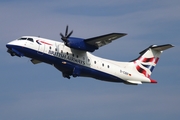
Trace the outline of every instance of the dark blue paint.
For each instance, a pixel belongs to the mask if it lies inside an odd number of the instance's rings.
[[[148,65],[140,64],[147,68],[152,72],[154,68],[154,66],[150,65]]]
[[[72,48],[85,51],[92,52],[93,52],[99,48],[95,46],[93,46],[84,42],[84,39],[80,38],[69,37],[68,40],[67,46],[71,48]]]
[[[75,77],[79,76],[86,77],[90,77],[101,80],[105,81],[114,82],[124,82],[123,80],[117,77],[107,73],[105,73],[101,71],[96,70],[88,67],[77,64],[74,63],[66,60],[64,60],[60,58],[55,57],[48,54],[39,54],[39,52],[28,48],[17,46],[10,45],[6,45],[8,49],[12,49],[12,48],[17,50],[21,52],[24,56],[38,60],[44,62],[48,64],[55,65],[53,66],[62,72]]]

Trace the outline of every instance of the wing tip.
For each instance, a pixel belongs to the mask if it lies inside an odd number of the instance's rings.
[[[113,34],[117,34],[123,36],[127,35],[127,33],[111,33]]]

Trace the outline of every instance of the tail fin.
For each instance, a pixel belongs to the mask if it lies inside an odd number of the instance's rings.
[[[141,52],[140,51],[140,55],[137,59],[133,60],[133,61],[138,72],[144,75],[149,78],[154,68],[158,62],[160,56],[163,51],[172,47],[174,47],[174,46],[170,44],[167,44],[163,45],[159,45],[161,46],[153,45],[151,46]]]

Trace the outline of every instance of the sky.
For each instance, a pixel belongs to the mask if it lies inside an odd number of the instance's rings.
[[[80,0],[53,0],[50,2],[47,0],[42,1],[30,0],[0,0],[0,50],[1,56],[0,69],[1,73],[0,78],[0,120],[84,120],[97,120],[101,119],[106,120],[117,120],[122,119],[137,120],[141,119],[152,120],[159,120],[180,119],[180,74],[178,73],[180,70],[179,64],[180,38],[179,30],[180,31],[180,0],[138,0],[134,1],[130,0],[92,0],[88,1]],[[90,78],[83,78],[79,77],[70,79],[63,78],[61,72],[56,69],[52,66],[43,63],[37,65],[33,65],[28,58],[11,57],[7,52],[6,43],[25,35],[39,36],[50,39],[61,41],[59,34],[60,32],[64,33],[66,25],[69,25],[69,30],[74,30],[72,37],[89,38],[114,32],[126,33],[129,34],[101,48],[92,54],[105,58],[120,61],[129,61],[138,57],[141,51],[153,44],[161,45],[164,44],[172,44],[176,46],[163,52],[159,62],[150,77],[158,81],[158,84],[144,84],[136,86],[132,86],[119,83],[113,83],[100,81]]]

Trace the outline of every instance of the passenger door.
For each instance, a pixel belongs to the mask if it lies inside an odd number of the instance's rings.
[[[38,51],[37,53],[41,55],[43,55],[44,54],[45,46],[44,44],[39,44]]]

